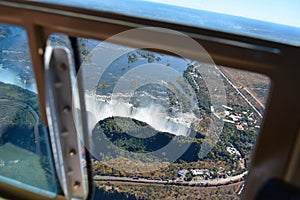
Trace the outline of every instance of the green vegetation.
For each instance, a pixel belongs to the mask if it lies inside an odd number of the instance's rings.
[[[198,106],[202,112],[203,115],[203,113],[210,114],[210,108],[211,104],[208,89],[206,86],[206,84],[203,78],[198,78],[194,81],[193,82],[194,79],[192,73],[196,73],[197,75],[197,76],[201,77],[201,74],[196,71],[194,71],[194,67],[193,65],[189,65],[185,71],[184,70],[183,76],[188,82],[194,91],[195,91],[198,102]]]
[[[127,54],[128,62],[128,63],[132,63],[137,61],[138,59],[137,55],[134,53],[129,53]]]
[[[52,191],[56,190],[56,183],[55,176],[52,169],[52,159],[49,154],[49,143],[45,128],[41,124],[38,103],[36,94],[30,91],[14,85],[7,84],[0,82],[0,107],[1,111],[0,116],[0,174],[37,187]]]
[[[96,193],[101,197],[103,196],[107,198],[104,198],[110,200],[114,199],[133,200],[146,200],[155,200],[160,199],[164,200],[177,199],[181,200],[190,199],[213,199],[236,200],[240,198],[236,194],[236,193],[240,187],[240,184],[235,184],[230,186],[216,187],[201,187],[203,188],[195,187],[187,187],[168,185],[141,185],[126,183],[122,183],[98,182],[96,184],[97,188]]]
[[[97,156],[106,150],[101,148],[101,142],[105,137],[111,141],[116,147],[132,152],[140,153],[151,152],[155,151],[163,147],[172,140],[174,140],[179,152],[182,145],[191,144],[186,151],[179,157],[175,163],[168,162],[168,158],[163,159],[168,163],[166,167],[158,171],[142,173],[139,173],[138,176],[147,178],[152,177],[173,179],[172,178],[176,177],[178,171],[182,169],[197,169],[205,168],[209,169],[213,166],[218,166],[223,168],[227,171],[233,171],[233,174],[238,174],[243,172],[243,168],[239,164],[239,160],[232,159],[232,157],[226,149],[226,147],[232,144],[239,150],[241,151],[243,157],[249,158],[249,152],[252,147],[250,142],[251,138],[247,138],[247,131],[239,131],[237,135],[233,125],[232,127],[225,125],[225,129],[229,134],[222,134],[222,142],[219,141],[212,150],[203,160],[199,160],[198,154],[202,143],[205,137],[199,133],[193,131],[190,137],[176,136],[169,133],[165,133],[157,131],[145,123],[134,119],[118,117],[114,117],[100,121],[93,131],[93,140],[95,144]],[[125,176],[135,176],[138,175],[130,172],[116,170],[109,167],[104,163],[95,162],[94,166],[95,174],[102,175]],[[132,164],[132,168],[145,164],[142,163],[138,164],[138,163],[128,160],[117,160],[119,166]],[[216,167],[210,171],[216,171]],[[106,157],[113,156],[107,154]],[[150,137],[146,136],[153,135]]]
[[[100,127],[107,138],[116,146],[131,152],[151,152],[159,149],[168,144],[173,137],[173,135],[156,131],[151,127],[145,123],[137,120],[128,118],[115,117],[113,118],[108,118],[99,122],[100,126],[96,126],[94,130],[99,130]],[[98,134],[95,131],[94,134]],[[148,137],[147,136],[150,136],[153,135],[152,137]],[[146,136],[146,138],[140,138]],[[130,136],[135,135],[136,137]]]
[[[0,82],[0,99],[4,99],[16,101],[19,101],[25,104],[30,105],[35,112],[39,113],[39,107],[36,94],[30,91],[17,86]]]
[[[0,145],[0,156],[1,154],[0,163],[0,174],[5,176],[22,182],[36,187],[45,189],[49,189],[48,181],[47,176],[41,164],[40,163],[39,156],[29,151],[19,147],[10,143],[5,143],[4,145]]]
[[[186,113],[186,112],[190,112],[193,108],[191,102],[185,94],[176,87],[176,85],[171,82],[168,82],[168,87],[173,94],[168,94],[170,102],[170,105],[178,105],[180,111]],[[184,86],[183,89],[185,89],[185,87],[187,87],[185,82],[181,82],[181,86],[183,85]],[[189,94],[189,90],[184,90],[184,91]],[[174,104],[171,104],[175,102],[173,101],[176,100],[178,101]],[[182,80],[180,79],[176,80],[179,82],[178,80]]]
[[[198,153],[201,146],[201,140],[196,140],[204,137],[199,133],[193,131],[189,137],[181,136],[176,136],[172,134],[164,132],[160,132],[154,129],[146,123],[133,119],[129,118],[117,117],[112,117],[100,121],[98,125],[94,128],[93,135],[93,141],[100,145],[95,145],[98,149],[99,155],[103,150],[101,147],[101,141],[105,138],[109,139],[116,147],[132,152],[143,153],[148,152],[152,152],[160,149],[166,145],[172,140],[178,148],[178,151],[183,151],[180,149],[190,144],[189,148],[186,151],[178,160],[187,162],[198,161]],[[167,155],[164,159],[168,160]],[[192,138],[195,136],[196,139]]]
[[[110,187],[112,188],[102,187],[96,187],[94,194],[94,199],[97,199],[114,200],[118,199],[123,200],[137,200],[137,198],[133,195],[129,193],[125,192],[119,192],[116,190],[114,190],[114,186]]]
[[[96,87],[98,89],[102,88],[102,89],[106,90],[110,88],[110,84],[107,83],[107,81],[103,81],[99,83]]]

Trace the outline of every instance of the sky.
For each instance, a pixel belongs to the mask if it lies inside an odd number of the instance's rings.
[[[239,16],[255,19],[271,22],[293,26],[300,27],[300,0],[145,0],[147,1],[156,2],[173,5],[210,11]]]

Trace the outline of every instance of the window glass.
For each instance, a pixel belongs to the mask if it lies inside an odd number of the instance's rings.
[[[47,42],[46,55],[49,47],[49,49],[54,49],[54,56],[56,50],[60,50],[60,52],[66,52],[67,57],[59,58],[63,60],[55,60],[55,62],[65,62],[69,64],[69,72],[59,77],[56,73],[61,73],[60,69],[54,73],[55,67],[45,73],[55,81],[64,79],[68,80],[68,76],[70,76],[70,84],[72,85],[72,89],[70,99],[72,100],[65,100],[59,95],[68,92],[69,86],[64,85],[64,91],[61,93],[62,87],[59,87],[55,94],[55,101],[50,103],[54,106],[62,106],[65,108],[67,103],[74,112],[72,116],[76,122],[80,122],[79,126],[74,127],[67,127],[64,125],[73,122],[71,121],[65,123],[59,124],[61,120],[66,120],[61,116],[59,116],[60,112],[59,110],[57,111],[58,115],[56,115],[60,120],[55,120],[56,125],[57,127],[50,129],[50,134],[56,134],[56,130],[60,133],[60,130],[72,132],[69,138],[65,137],[66,136],[61,137],[60,141],[56,140],[59,149],[61,144],[63,148],[58,150],[57,154],[62,154],[65,162],[65,168],[69,170],[69,168],[73,168],[73,173],[70,175],[63,172],[64,169],[61,165],[56,166],[63,171],[58,173],[61,179],[65,176],[69,176],[69,178],[75,180],[75,183],[69,182],[68,181],[61,183],[62,187],[67,189],[71,185],[79,183],[80,187],[74,187],[71,191],[73,196],[80,198],[86,197],[88,191],[87,189],[92,182],[88,184],[88,179],[90,166],[90,162],[87,162],[88,156],[84,146],[85,135],[83,135],[85,127],[80,123],[84,120],[82,116],[83,110],[80,110],[80,104],[83,99],[80,99],[81,90],[76,85],[81,85],[81,81],[77,82],[77,72],[75,64],[75,59],[74,50],[72,49],[72,45],[77,46],[76,37],[73,44],[71,41],[73,39],[66,35],[55,33],[51,34]],[[65,148],[68,152],[68,146],[73,149],[70,154],[74,156],[72,152],[80,151],[78,162],[69,163],[68,156],[64,157]],[[71,137],[76,138],[75,143],[70,141]],[[79,146],[74,148],[77,139],[79,143]],[[52,63],[49,67],[50,68],[57,65]],[[57,164],[61,162],[58,158]],[[72,101],[76,106],[72,105]],[[67,147],[66,145],[66,141],[68,141]],[[55,87],[52,89],[55,91]],[[74,149],[78,147],[78,150]],[[80,173],[82,177],[79,177]],[[75,177],[71,175],[77,175]],[[81,41],[79,44],[82,45]],[[49,97],[51,99],[50,94]]]
[[[17,186],[40,192],[50,194],[57,192],[56,174],[53,167],[51,150],[47,130],[43,125],[39,108],[36,84],[32,67],[26,32],[23,28],[8,25],[0,24],[0,117],[0,181],[6,181]]]
[[[300,42],[299,36],[300,32],[299,13],[297,9],[300,3],[292,0],[280,2],[281,1],[274,2],[270,0],[262,2],[257,0],[253,1],[249,1],[237,2],[233,0],[229,0],[225,5],[216,0],[198,1],[182,1],[160,0],[151,0],[147,1],[137,0],[131,0],[121,1],[117,0],[103,1],[95,1],[91,0],[87,1],[69,0],[71,1],[45,0],[45,2],[85,8],[94,10],[98,10],[132,16],[142,17],[148,19],[160,20],[175,23],[200,27],[226,32],[254,37],[299,46]]]
[[[85,96],[90,138],[92,145],[88,147],[93,157],[94,180],[96,185],[95,198],[114,199],[176,199],[180,198],[191,199],[214,198],[238,199],[244,187],[244,182],[250,166],[251,155],[262,121],[271,81],[263,75],[216,65],[209,59],[196,61],[187,59],[175,52],[177,56],[158,53],[148,48],[134,48],[118,45],[111,42],[80,38],[79,45],[82,58],[82,64],[79,72],[83,75]],[[61,37],[51,38],[53,44],[64,43]],[[80,125],[80,121],[75,122]]]

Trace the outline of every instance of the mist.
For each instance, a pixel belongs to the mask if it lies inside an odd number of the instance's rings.
[[[37,93],[37,90],[35,80],[30,83],[25,80],[22,80],[18,73],[14,71],[7,68],[5,69],[1,68],[0,71],[0,81],[4,83],[15,85],[20,87],[24,89],[30,90],[32,92]]]
[[[190,133],[191,124],[197,119],[195,115],[192,112],[186,113],[179,112],[175,114],[170,115],[167,111],[165,106],[156,103],[152,101],[148,101],[147,103],[144,103],[140,106],[135,106],[122,98],[108,99],[104,97],[98,97],[91,95],[86,95],[86,109],[88,113],[89,132],[91,133],[97,123],[100,121],[110,117],[121,117],[132,118],[146,123],[151,126],[158,131],[163,132],[167,132],[178,136],[179,135],[188,136]]]

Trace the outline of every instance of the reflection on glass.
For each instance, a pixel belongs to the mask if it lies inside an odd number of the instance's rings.
[[[83,61],[80,69],[84,79],[85,100],[89,126],[89,133],[93,146],[89,149],[93,157],[94,180],[97,186],[95,197],[109,199],[181,199],[193,199],[212,198],[239,199],[248,170],[251,154],[262,119],[270,85],[270,80],[263,75],[217,66],[212,63],[204,63],[142,49],[136,49],[107,42],[80,38],[80,49]],[[51,43],[64,45],[63,37],[53,38]]]
[[[1,24],[0,27],[0,115],[0,170],[1,180],[19,184],[20,187],[30,187],[30,189],[38,188],[52,192],[56,192],[57,186],[52,163],[51,151],[46,128],[42,124],[38,101],[37,92],[34,76],[32,69],[26,34],[25,30],[21,28]]]

